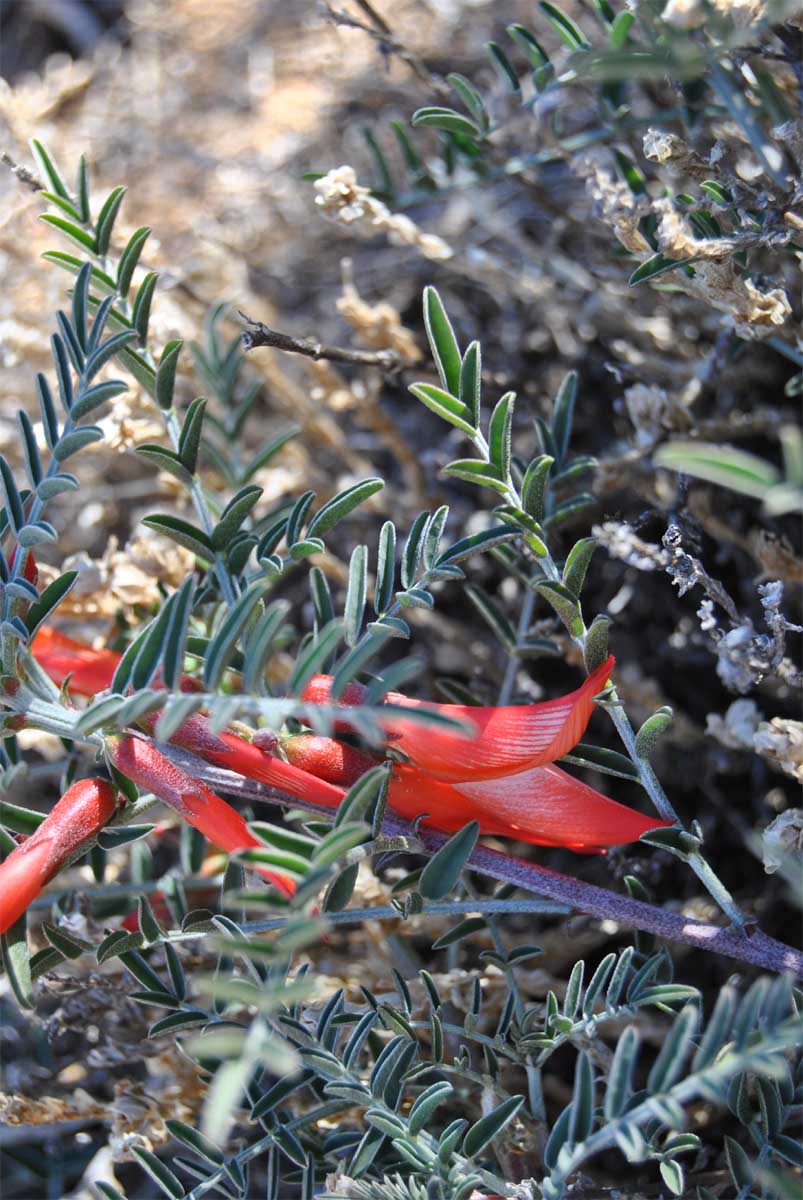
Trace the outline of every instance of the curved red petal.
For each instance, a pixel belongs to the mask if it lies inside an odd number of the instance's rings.
[[[430,710],[468,722],[475,730],[473,735],[456,734],[415,721],[408,721],[396,714],[381,723],[394,738],[394,747],[403,751],[416,765],[435,777],[447,781],[485,780],[498,778],[551,762],[567,753],[580,740],[594,709],[593,699],[604,687],[616,661],[611,657],[587,677],[581,687],[566,695],[546,702],[529,705],[484,707],[438,704],[415,700],[398,693],[389,693],[385,699],[389,703],[422,711]],[[316,676],[304,691],[304,699],[316,703],[328,702],[331,677]],[[354,704],[360,701],[359,685],[351,685],[351,692],[344,693],[340,703]]]
[[[536,844],[563,846],[572,849],[593,849],[633,842],[650,829],[671,824],[646,815],[610,799],[554,765],[532,768],[519,774],[491,781],[457,783],[454,789],[484,815],[479,819],[484,832],[501,834]]]
[[[147,789],[173,808],[215,845],[229,853],[244,849],[261,848],[262,844],[249,830],[242,815],[210,789],[175,765],[145,739],[128,735],[108,743],[114,766],[138,785]],[[287,896],[295,893],[295,882],[288,877],[257,865],[253,867]]]

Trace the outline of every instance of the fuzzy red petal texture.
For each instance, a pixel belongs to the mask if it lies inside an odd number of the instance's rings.
[[[109,739],[108,746],[113,765],[135,783],[151,792],[174,809],[185,820],[196,828],[216,846],[230,853],[243,849],[262,848],[262,843],[250,832],[244,819],[235,809],[210,789],[171,762],[145,738],[127,735],[119,739]],[[255,869],[287,896],[295,894],[295,882],[287,876],[256,865]]]
[[[17,919],[48,881],[58,872],[59,868],[104,827],[114,813],[117,803],[117,793],[111,784],[102,779],[85,779],[72,784],[33,834],[10,854],[0,866],[0,932],[4,932]]]
[[[406,721],[396,713],[382,724],[394,738],[394,746],[404,752],[415,764],[436,778],[449,781],[486,780],[513,774],[551,762],[567,753],[582,737],[594,708],[593,697],[602,691],[614,665],[615,658],[611,657],[588,676],[580,688],[562,697],[533,705],[478,707],[432,703],[410,699],[398,693],[388,693],[386,702],[424,712],[429,710],[470,723],[475,733],[466,736],[445,731],[418,721]],[[309,702],[324,703],[329,701],[331,676],[315,676],[305,690],[303,698]],[[352,684],[339,703],[356,704],[365,691]]]
[[[79,695],[92,696],[109,688],[122,655],[117,652],[105,649],[96,650],[52,628],[43,627],[36,634],[31,645],[33,656],[49,677],[59,686],[70,676],[69,689]]]
[[[5,933],[19,918],[38,895],[49,879],[48,867],[52,856],[52,839],[48,838],[29,848],[30,840],[15,849],[0,866],[0,933]]]

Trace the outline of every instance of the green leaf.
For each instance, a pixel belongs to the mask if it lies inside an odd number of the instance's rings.
[[[362,624],[366,600],[368,551],[366,545],[357,545],[353,551],[350,559],[348,583],[344,613],[344,627],[346,644],[353,647],[359,637]]]
[[[219,552],[229,544],[255,506],[262,494],[263,489],[255,485],[246,485],[228,502],[210,538],[212,548]]]
[[[51,190],[64,199],[69,201],[71,198],[68,188],[49,151],[43,142],[37,138],[30,138],[30,144],[33,156],[40,170],[45,177]]]
[[[429,519],[429,512],[423,511],[416,516],[411,526],[405,545],[401,563],[400,578],[403,590],[412,586],[416,579],[420,559],[423,552],[424,538]]]
[[[557,6],[546,0],[540,0],[539,6],[556,32],[571,50],[582,50],[590,48],[590,44],[578,26]]]
[[[573,1093],[568,1131],[568,1141],[575,1146],[587,1139],[593,1127],[594,1111],[594,1093],[593,1070],[588,1052],[582,1052],[577,1059],[575,1071]]]
[[[480,130],[487,132],[490,123],[483,99],[473,83],[464,76],[453,71],[445,77],[471,113]]]
[[[88,446],[103,439],[103,430],[96,426],[83,426],[70,433],[65,434],[54,447],[53,454],[56,461],[61,462]]]
[[[180,1121],[169,1119],[164,1122],[167,1129],[174,1138],[191,1149],[192,1151],[216,1166],[222,1166],[225,1160],[224,1154],[217,1146],[198,1131]]]
[[[411,1135],[415,1136],[423,1130],[437,1107],[448,1100],[455,1093],[452,1085],[445,1081],[437,1081],[427,1088],[417,1097],[408,1115],[408,1128]]]
[[[300,496],[295,503],[287,519],[285,535],[286,544],[290,547],[297,541],[307,513],[315,497],[315,492],[307,491]],[[260,558],[262,548],[260,544]]]
[[[479,341],[472,341],[468,347],[463,357],[460,369],[458,395],[467,413],[467,419],[474,430],[478,427],[480,418],[481,396],[481,347]]]
[[[290,603],[283,598],[270,603],[248,634],[245,649],[245,666],[243,676],[243,687],[246,693],[258,692],[263,684],[266,664],[274,642],[290,611]]]
[[[523,26],[519,24],[512,24],[507,27],[507,34],[525,51],[533,68],[542,68],[549,65],[549,57],[534,36]]]
[[[510,472],[511,440],[511,430],[513,410],[515,402],[515,393],[509,392],[504,395],[496,405],[490,421],[489,434],[489,455],[490,461],[496,469],[497,476],[503,481],[507,482]]]
[[[190,476],[195,475],[207,401],[203,398],[196,398],[190,405],[186,413],[179,438],[178,449],[178,454],[183,465]]]
[[[58,266],[76,276],[83,265],[83,260],[65,252],[59,251],[48,251],[42,254],[42,258]],[[114,279],[98,267],[93,265],[91,275],[92,282],[99,287],[102,291],[113,295],[116,291],[116,285]]]
[[[151,227],[141,227],[132,234],[120,258],[117,273],[117,290],[122,299],[127,296],[131,281],[145,243],[151,232]]]
[[[684,1189],[684,1173],[681,1164],[672,1159],[667,1159],[659,1163],[659,1168],[661,1176],[664,1182],[669,1189],[672,1195],[679,1197],[683,1195]]]
[[[659,252],[643,262],[631,275],[628,281],[628,287],[634,287],[646,281],[694,261],[696,259],[674,260]]]
[[[155,1154],[140,1146],[132,1146],[132,1152],[146,1172],[164,1195],[174,1200],[181,1200],[185,1195],[185,1188],[178,1179],[161,1161]]]
[[[40,216],[40,220],[63,233],[83,249],[94,255],[96,251],[95,238],[79,225],[65,217],[54,214],[47,213]]]
[[[486,48],[503,82],[508,84],[512,92],[520,93],[521,85],[517,74],[509,58],[498,43],[492,41],[487,43]]]
[[[480,588],[472,584],[465,584],[465,593],[502,644],[509,653],[516,653],[517,637],[516,630],[496,602]]]
[[[470,1127],[466,1133],[463,1141],[462,1150],[467,1157],[472,1158],[479,1154],[505,1127],[513,1118],[519,1110],[524,1102],[524,1096],[511,1096],[496,1106],[493,1110]]]
[[[136,336],[134,330],[122,330],[107,339],[91,353],[84,368],[82,381],[87,382],[115,355],[117,354],[123,364],[128,365],[124,354],[129,344]]]
[[[668,1091],[680,1075],[699,1022],[699,1011],[696,1005],[690,1003],[680,1012],[668,1034],[664,1038],[659,1054],[648,1076],[647,1087],[650,1095]]]
[[[779,473],[773,465],[752,454],[732,447],[693,441],[676,440],[658,449],[654,456],[655,465],[694,476],[756,498],[763,498],[769,488],[779,480]]]
[[[357,822],[368,817],[378,806],[383,808],[389,785],[391,767],[389,763],[381,763],[361,776],[349,789],[338,808],[334,824],[335,828],[346,822]]]
[[[418,889],[421,895],[428,899],[437,900],[448,894],[457,882],[476,846],[480,830],[479,822],[471,821],[461,830],[452,836],[431,858],[422,872]],[[426,811],[425,802],[422,798],[422,812]]]
[[[288,695],[299,695],[313,676],[321,671],[343,636],[343,623],[336,619],[323,628],[318,635],[311,640],[298,656],[288,683]]]
[[[169,689],[178,688],[183,667],[188,631],[188,625],[195,594],[195,582],[193,577],[189,575],[175,594],[175,599],[166,630],[165,645],[163,655],[163,678],[165,686]]]
[[[632,1081],[639,1042],[639,1035],[635,1027],[628,1026],[618,1040],[609,1072],[604,1102],[604,1113],[607,1121],[612,1122],[618,1119],[626,1109],[629,1100],[632,1093]]]
[[[38,600],[29,607],[23,618],[28,632],[32,635],[68,593],[74,584],[78,574],[75,569],[64,573],[50,583],[43,591]]]
[[[214,563],[214,552],[207,536],[203,531],[186,521],[168,514],[156,514],[142,519],[144,524],[156,530],[189,550],[207,564]]]
[[[584,645],[584,658],[586,670],[590,673],[603,663],[609,657],[608,640],[608,632],[611,622],[611,618],[604,614],[596,616],[586,633]]]
[[[265,444],[243,471],[242,482],[247,482],[258,471],[268,464],[277,453],[291,440],[301,432],[301,426],[293,425],[287,430]]]
[[[215,690],[220,683],[238,638],[265,591],[264,580],[258,579],[248,587],[226,614],[219,628],[210,641],[203,670],[204,685],[210,690]]]
[[[560,760],[600,771],[605,774],[636,781],[640,781],[640,772],[636,765],[627,757],[613,750],[592,746],[586,743],[577,743],[570,753],[565,756]]]
[[[138,335],[140,343],[143,347],[147,341],[147,335],[153,296],[159,276],[154,272],[149,272],[143,279],[137,291],[132,310],[131,322]]]
[[[543,521],[545,513],[545,497],[549,473],[555,459],[548,455],[542,455],[531,461],[525,473],[521,494],[523,507],[527,513],[539,522]]]
[[[191,477],[176,453],[158,444],[150,444],[146,443],[135,447],[135,453],[161,470],[165,471],[187,486],[191,481]]]
[[[487,486],[502,495],[507,495],[507,478],[500,478],[499,471],[495,465],[478,459],[463,459],[451,462],[443,468],[443,474],[452,477],[461,479],[479,486]]]
[[[128,385],[120,380],[110,380],[95,385],[80,393],[73,405],[72,416],[75,422],[85,417],[96,408],[108,400],[112,399],[128,391]]]
[[[165,411],[172,410],[178,357],[184,344],[180,339],[168,341],[163,351],[156,373],[154,392],[154,396],[160,407]]]
[[[449,513],[449,505],[441,505],[428,520],[423,535],[422,562],[425,572],[432,571],[437,557],[443,532]]]
[[[555,400],[551,424],[551,432],[557,452],[558,461],[563,461],[567,453],[571,434],[578,381],[577,371],[571,371],[566,376],[560,386]]]
[[[375,611],[380,615],[390,607],[394,591],[395,580],[396,532],[393,521],[386,521],[383,525],[380,532],[377,560],[377,567],[374,600]]]
[[[26,916],[24,912],[18,919],[0,938],[0,956],[12,991],[20,1007],[24,1009],[32,1009],[34,1005],[31,960],[27,942],[26,923]]]
[[[460,399],[446,391],[434,385],[426,384],[412,384],[408,390],[428,408],[442,419],[470,436],[475,433],[475,427],[472,423],[472,412]]]
[[[562,574],[562,582],[576,597],[580,597],[588,568],[597,544],[595,537],[583,538],[575,544],[566,559]]]
[[[464,560],[475,553],[486,551],[513,539],[517,534],[505,525],[491,527],[476,534],[471,535],[458,541],[442,553],[437,560],[436,567],[451,565]]]
[[[108,252],[113,228],[123,198],[127,189],[122,186],[117,186],[109,195],[103,205],[96,221],[96,238],[97,254],[102,257],[106,256]]]
[[[416,110],[411,119],[411,123],[414,127],[419,126],[433,127],[449,133],[459,134],[475,140],[482,136],[480,128],[475,123],[451,108],[438,106],[429,106]]]
[[[550,580],[544,580],[533,584],[534,589],[548,601],[559,617],[572,637],[582,637],[584,630],[584,625],[579,604],[573,593],[561,583]]]
[[[384,487],[384,480],[378,477],[374,477],[362,481],[340,492],[327,502],[312,518],[307,529],[307,537],[315,534],[319,537],[326,533],[338,522],[354,510],[358,506]]]
[[[427,287],[424,291],[423,300],[424,320],[431,351],[444,389],[454,397],[459,396],[461,365],[461,354],[452,328],[438,293],[433,287]]]
[[[624,10],[617,14],[613,22],[609,32],[609,46],[612,51],[621,50],[625,43],[635,19],[634,13]]]
[[[642,724],[636,737],[636,751],[641,758],[648,760],[660,737],[673,721],[673,712],[670,707],[665,706],[658,710]]]

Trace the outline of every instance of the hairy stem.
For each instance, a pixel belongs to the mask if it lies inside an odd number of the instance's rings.
[[[468,860],[468,866],[480,874],[515,885],[523,890],[555,901],[599,919],[609,919],[629,928],[633,928],[775,972],[790,972],[803,977],[803,954],[757,930],[747,937],[743,931],[724,928],[624,896],[531,862],[479,845]],[[286,795],[220,768],[210,766],[192,754],[169,744],[156,743],[160,751],[190,773],[215,789],[245,799],[277,804],[331,816],[331,811]],[[386,834],[414,837],[429,851],[434,852],[448,840],[448,835],[422,828],[416,829],[393,812],[386,813],[383,829]]]

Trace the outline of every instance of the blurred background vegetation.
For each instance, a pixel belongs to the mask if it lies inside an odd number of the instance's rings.
[[[532,454],[534,416],[545,416],[567,370],[580,372],[573,451],[596,459],[584,502],[565,521],[566,544],[593,531],[603,544],[589,572],[588,610],[610,613],[619,691],[636,724],[667,703],[676,716],[653,761],[683,818],[700,820],[710,861],[767,932],[786,937],[795,918],[793,855],[801,853],[803,756],[798,658],[801,603],[800,299],[801,19],[795,6],[752,0],[672,0],[620,9],[574,0],[562,11],[512,0],[412,0],[284,4],[274,0],[6,0],[0,7],[0,271],[0,451],[20,462],[15,409],[31,405],[33,372],[48,369],[51,314],[63,304],[66,277],[38,258],[55,244],[30,179],[29,137],[43,138],[63,165],[87,153],[95,180],[129,187],[118,236],[152,225],[148,264],[163,274],[152,323],[156,339],[201,340],[210,306],[221,301],[294,337],[395,353],[398,368],[387,372],[254,349],[244,369],[244,386],[259,385],[248,434],[255,446],[298,425],[301,431],[256,478],[270,501],[315,488],[321,499],[376,471],[388,480],[320,564],[337,592],[354,542],[388,515],[405,528],[421,508],[448,502],[467,533],[489,521],[470,488],[439,474],[459,440],[408,395],[407,385],[428,371],[420,303],[422,286],[436,284],[464,343],[481,337],[488,389],[519,393],[513,451]],[[175,1049],[146,1044],[143,1012],[122,993],[119,963],[50,984],[42,1022],[5,1015],[4,1196],[81,1196],[132,1144],[165,1145],[165,1118],[196,1119],[204,1088]],[[134,387],[100,420],[107,440],[81,454],[82,492],[62,502],[58,559],[82,570],[69,602],[73,634],[106,642],[143,616],[189,569],[177,548],[141,531],[141,517],[183,502],[175,482],[129,452],[161,431],[154,406]],[[418,694],[436,696],[443,679],[493,704],[506,674],[494,610],[517,624],[517,586],[491,558],[475,560],[471,579],[493,603],[469,606],[461,589],[445,586],[435,610],[415,614],[417,649],[428,663]],[[443,975],[458,1013],[470,1005],[470,970],[491,940],[486,932],[459,955],[365,926],[312,950],[321,1000],[336,986],[372,986],[414,963]],[[620,850],[599,862],[539,851],[539,861],[609,885],[627,873],[694,915],[716,915],[691,874],[667,853]],[[543,955],[518,975],[531,1000],[563,989],[574,959],[604,953],[619,931],[583,918],[538,929]],[[531,631],[554,639],[562,656],[522,660],[516,682],[520,699],[571,686],[579,656],[545,605]],[[713,999],[733,967],[679,947],[678,971]],[[30,740],[37,766],[27,783],[26,804],[53,793],[46,736]],[[114,1168],[138,1198],[158,1194],[135,1165]],[[718,1195],[732,1195],[720,1156],[704,1164]],[[564,1105],[568,1086],[560,1070],[546,1077],[547,1100]],[[309,625],[307,591],[290,580],[283,586]],[[387,879],[364,876],[360,899],[386,895]],[[187,400],[211,387],[202,376],[181,381]],[[757,590],[769,580],[783,583],[783,619],[779,599]],[[369,187],[377,209],[363,213],[358,185]],[[663,1028],[644,1019],[643,1036],[658,1042]],[[523,918],[510,934],[533,939]]]

